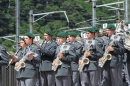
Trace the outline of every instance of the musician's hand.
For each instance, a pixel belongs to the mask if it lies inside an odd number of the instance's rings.
[[[108,46],[108,50],[110,51],[114,51],[114,48],[112,46]]]
[[[55,66],[55,61],[53,61],[52,66]]]
[[[11,59],[15,60],[15,59],[19,58],[17,56],[13,55]]]
[[[63,56],[64,55],[60,52],[61,53],[57,53],[59,54],[57,55],[60,60]]]
[[[31,61],[34,57],[33,56],[33,55],[34,54],[30,54],[29,56]]]
[[[80,66],[82,64],[82,60],[79,60],[78,63]]]
[[[19,62],[17,62],[16,61],[15,66],[19,66]]]
[[[99,58],[99,61],[102,61],[103,59],[103,57]]]
[[[86,56],[91,56],[91,52],[86,52]]]

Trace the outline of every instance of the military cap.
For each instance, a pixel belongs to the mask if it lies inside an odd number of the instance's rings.
[[[112,24],[108,24],[107,27],[107,29],[114,30],[117,28],[113,25]]]
[[[21,37],[20,40],[23,41],[24,41],[24,37]]]
[[[45,32],[43,33],[45,33],[52,36],[53,34],[51,30],[45,30]]]
[[[81,33],[76,33],[78,34],[76,35],[81,37]]]
[[[26,35],[24,36],[27,36],[34,39],[35,37],[32,33],[28,32],[24,34]]]
[[[78,35],[74,32],[68,32],[68,35],[75,37]]]
[[[86,29],[87,32],[91,32],[95,33],[97,31],[92,27]]]
[[[99,28],[95,26],[93,27],[97,33],[98,30],[99,32]]]
[[[100,33],[99,32],[98,37],[102,37],[102,34]]]
[[[130,22],[126,22],[125,24],[127,27],[129,23],[130,25]]]
[[[66,32],[59,32],[57,35],[57,37],[62,37],[67,38],[67,36],[68,36]]]

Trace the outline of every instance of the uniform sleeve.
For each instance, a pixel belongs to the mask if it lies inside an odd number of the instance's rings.
[[[34,63],[39,63],[41,61],[41,57],[40,48],[37,46],[36,46],[30,51],[34,52],[34,56],[32,57],[35,57],[31,60],[29,59],[31,58],[28,58],[26,59],[32,61]]]
[[[83,48],[81,44],[77,44],[75,49],[76,59],[79,59],[81,57]]]
[[[119,40],[121,41],[115,41],[115,46],[113,47],[114,49],[115,50],[111,52],[114,54],[123,55],[125,51],[124,45],[123,44],[123,40]]]
[[[70,50],[66,50],[62,52],[63,56],[64,57],[60,60],[62,61],[69,62],[77,60],[76,59],[76,55],[74,49],[75,48],[71,45],[72,46],[68,49]]]
[[[8,64],[8,55],[5,48],[2,46],[0,48],[0,66],[2,66]]]
[[[100,42],[98,41],[96,41],[95,47],[95,51],[93,52],[92,50],[91,55],[92,55],[91,58],[96,59],[97,59],[103,56],[103,52],[104,53]]]
[[[57,46],[56,42],[53,42],[51,45],[44,48],[41,48],[40,52],[41,50],[41,54],[42,53],[50,57],[54,57]]]

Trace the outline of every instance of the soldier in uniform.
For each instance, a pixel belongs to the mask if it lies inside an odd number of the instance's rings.
[[[3,65],[7,65],[8,63],[8,55],[5,48],[3,47],[5,46],[0,45],[0,86],[2,86],[2,67]]]
[[[119,40],[111,39],[112,35],[116,34],[115,33],[115,31],[116,27],[114,25],[110,24],[108,24],[107,27],[106,32],[108,36],[106,40],[104,41],[107,41],[107,45],[105,47],[105,51],[106,49],[110,52],[108,54],[110,53],[112,57],[111,56],[111,60],[106,62],[103,69],[103,76],[104,78],[102,79],[105,79],[105,86],[122,86],[122,77],[120,73],[119,75],[119,70],[120,66],[119,65],[119,61],[120,55],[123,55],[125,50],[123,44],[122,45],[123,41],[124,40],[119,39],[121,40]],[[112,42],[112,40],[114,40],[113,44],[110,45],[110,42]],[[101,58],[98,60],[102,60],[102,58]],[[116,37],[118,37],[117,35]]]
[[[124,27],[125,32],[126,31],[130,29],[129,27],[128,29],[128,25],[130,24],[130,22],[125,22]]]
[[[57,66],[56,63],[57,65],[57,60],[60,60],[61,64],[61,65],[58,66],[58,68],[56,68],[56,73],[55,75],[56,79],[55,77],[56,81],[55,79],[56,82],[56,86],[71,86],[71,62],[76,60],[76,56],[75,53],[74,48],[71,44],[67,42],[67,36],[68,36],[66,32],[60,32],[57,34],[59,42],[59,46],[57,47],[55,55],[56,59],[54,60],[52,64],[54,68],[56,66]]]
[[[23,59],[24,56],[28,56],[25,58],[24,57],[25,61],[25,67],[20,69],[19,72],[20,72],[18,76],[19,77],[20,85],[21,86],[35,86],[36,84],[35,79],[37,70],[36,72],[36,64],[40,63],[40,59],[41,53],[40,55],[40,50],[37,45],[33,43],[33,40],[35,37],[32,33],[28,32],[26,34],[25,32],[24,40],[27,46],[23,49],[22,54],[23,55],[19,57],[19,61],[22,59]],[[19,67],[20,66],[20,62],[17,62],[16,61],[15,67]],[[33,52],[33,54],[30,53],[29,55],[29,52]]]
[[[102,57],[103,53],[102,47],[100,46],[100,42],[95,39],[95,30],[93,27],[89,28],[88,28],[86,33],[88,38],[88,40],[86,40],[84,44],[84,48],[83,50],[84,56],[81,57],[79,61],[79,69],[81,64],[82,66],[83,60],[82,62],[82,58],[86,57],[85,58],[87,57],[89,60],[88,64],[85,64],[85,65],[80,73],[81,82],[81,86],[98,86],[98,77],[99,79],[98,72],[98,65],[97,63],[99,58]],[[90,43],[89,45],[89,41],[92,41],[91,45]]]
[[[41,50],[40,50],[42,55],[41,58],[40,68],[39,68],[41,75],[41,86],[55,86],[55,73],[52,69],[52,63],[54,59],[55,53],[57,47],[57,43],[53,40],[52,39],[52,35],[53,35],[52,31],[48,30],[45,30],[44,35],[44,39],[45,39],[42,44],[41,46]]]
[[[26,44],[23,37],[22,39],[21,37],[19,45],[20,46],[19,50],[14,54],[16,55],[13,55],[11,59],[12,59],[11,65],[12,64],[14,64],[20,60],[20,57],[22,57],[22,51],[26,46]],[[17,86],[21,86],[20,83],[20,78],[19,80],[20,76],[20,71],[18,71],[16,75],[17,81]]]
[[[81,56],[83,46],[82,48],[82,46],[78,41],[77,43],[76,38],[77,34],[74,32],[69,32],[68,35],[69,42],[74,46],[74,48],[76,56],[76,60],[72,62],[71,62],[72,76],[72,83],[73,81],[72,86],[80,86],[79,77],[78,65],[78,61]]]

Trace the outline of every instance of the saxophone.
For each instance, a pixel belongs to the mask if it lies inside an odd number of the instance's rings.
[[[52,70],[55,71],[56,71],[59,66],[63,64],[62,63],[59,58],[58,55],[55,60],[54,59],[55,65],[52,66]],[[60,52],[61,53],[64,51],[69,49],[69,46],[65,46],[65,45],[61,47]]]
[[[24,56],[22,58],[19,62],[19,65],[17,67],[16,65],[14,69],[17,71],[21,70],[20,69],[25,67],[26,66],[25,61],[28,56],[28,55],[33,54],[34,56],[34,52],[29,51],[31,52],[29,52]]]
[[[126,38],[124,42],[124,46],[129,52],[130,50],[130,35],[129,37],[130,33],[130,32],[127,31],[126,34]]]
[[[100,60],[99,59],[98,66],[102,68],[106,62],[107,60],[111,60],[112,57],[111,54],[108,53],[110,52],[107,48],[104,53],[102,58],[104,59]],[[114,42],[117,38],[117,36],[114,36],[114,38],[109,44],[109,46],[112,46]]]
[[[90,46],[92,45],[92,41],[90,40],[89,39],[87,49],[84,54],[82,60],[82,64],[80,64],[78,69],[81,73],[82,72],[85,65],[88,64],[89,64],[89,58],[86,58],[89,56],[86,56],[86,54],[89,50],[90,52]]]

